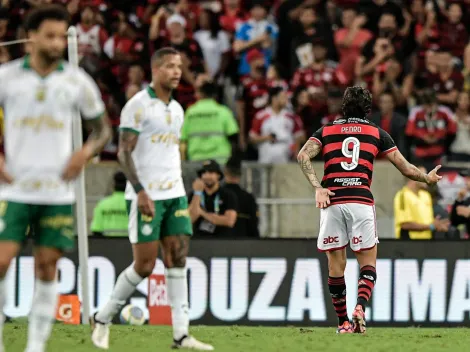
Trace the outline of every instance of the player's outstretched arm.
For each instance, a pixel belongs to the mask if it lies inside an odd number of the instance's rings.
[[[436,174],[441,167],[441,165],[436,166],[432,171],[427,174],[423,172],[417,167],[406,160],[400,151],[396,150],[387,154],[387,157],[392,164],[406,177],[412,180],[420,182],[426,183],[430,185],[437,183],[443,177]]]
[[[297,157],[298,162],[302,171],[310,183],[314,188],[322,188],[321,184],[317,177],[312,164],[312,160],[319,154],[321,150],[321,146],[317,143],[313,141],[309,140],[305,144],[300,151]]]

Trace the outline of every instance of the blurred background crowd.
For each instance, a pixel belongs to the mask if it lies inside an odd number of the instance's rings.
[[[370,118],[392,136],[403,154],[409,159],[426,167],[449,161],[470,162],[470,0],[171,0],[0,0],[0,42],[26,37],[21,25],[24,15],[33,7],[53,2],[65,5],[78,29],[80,65],[96,79],[106,104],[109,117],[115,129],[115,137],[100,156],[101,160],[115,160],[120,112],[126,101],[150,82],[149,58],[156,49],[170,45],[182,53],[184,67],[182,81],[174,96],[186,109],[181,148],[183,159],[191,161],[216,160],[223,165],[235,153],[239,159],[270,164],[282,164],[293,160],[302,144],[312,132],[341,115],[341,101],[344,88],[350,85],[367,86],[373,94],[374,106]],[[0,64],[21,56],[28,52],[28,46],[0,47]],[[460,224],[470,217],[470,213],[461,207],[458,215]],[[446,230],[450,224],[438,223],[429,231]],[[460,186],[466,188],[463,173]],[[448,204],[452,204],[459,189]],[[465,193],[458,199],[465,200]]]

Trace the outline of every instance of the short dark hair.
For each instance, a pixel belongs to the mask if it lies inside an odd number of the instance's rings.
[[[152,64],[161,65],[161,63],[165,56],[172,55],[180,55],[179,51],[171,47],[164,47],[154,52],[151,58],[151,62]]]
[[[210,82],[204,82],[198,89],[201,94],[208,98],[213,98],[217,97],[218,93],[218,89],[216,85],[214,83]]]
[[[127,179],[124,173],[120,171],[119,171],[115,173],[113,177],[114,181],[114,187],[115,191],[121,191],[121,192],[125,191]]]
[[[68,12],[63,6],[59,5],[51,4],[53,5],[46,5],[38,7],[32,10],[28,15],[24,23],[25,31],[34,31],[38,30],[41,25],[44,21],[51,20],[63,22],[70,23],[70,17]]]
[[[372,95],[367,89],[360,86],[355,86],[347,88],[344,94],[342,107],[343,115],[346,117],[351,117],[364,118],[370,113],[372,104]]]
[[[242,175],[242,156],[240,152],[235,152],[229,159],[225,165],[225,169],[226,173],[234,177],[241,177]]]
[[[269,98],[268,100],[269,104],[271,103],[273,98],[280,94],[280,93],[284,91],[284,88],[280,86],[273,86],[275,87],[269,88],[268,93]]]

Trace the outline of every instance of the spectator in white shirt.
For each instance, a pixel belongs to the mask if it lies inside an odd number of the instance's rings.
[[[305,134],[301,119],[290,111],[287,107],[288,103],[288,93],[281,87],[274,87],[269,89],[269,106],[257,113],[253,121],[250,133],[250,139],[253,144],[258,145],[259,151],[259,162],[264,163],[285,163],[292,159],[298,153],[301,144],[305,139]]]
[[[209,9],[204,9],[199,16],[199,25],[200,29],[194,33],[194,38],[199,44],[202,50],[204,59],[206,63],[209,73],[214,81],[217,82],[220,77],[223,77],[229,63],[231,52],[231,47],[228,34],[221,29],[219,21],[218,15]]]

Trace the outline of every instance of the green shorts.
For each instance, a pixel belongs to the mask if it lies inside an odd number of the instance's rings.
[[[5,241],[24,242],[30,232],[33,234],[34,241],[36,246],[52,247],[65,251],[73,249],[75,244],[74,221],[72,205],[42,205],[30,204],[8,201],[0,201],[0,241]]]
[[[157,241],[166,236],[179,235],[192,235],[192,226],[189,215],[187,196],[165,200],[158,200],[154,201],[155,209],[155,216],[151,218],[140,213],[137,207],[137,200],[126,201],[129,218],[129,223],[128,227],[129,233],[129,239],[132,244]]]

